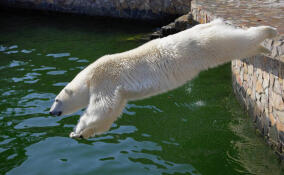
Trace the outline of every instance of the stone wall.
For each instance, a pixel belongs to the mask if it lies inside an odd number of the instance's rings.
[[[282,159],[284,158],[284,85],[284,35],[282,33],[283,26],[281,24],[281,19],[277,20],[273,20],[270,18],[271,22],[267,21],[269,25],[275,25],[280,33],[278,37],[272,40],[266,40],[263,45],[272,52],[270,55],[261,55],[241,60],[236,60],[232,61],[232,78],[233,88],[237,98],[244,107],[249,113],[255,123],[257,128],[266,139],[269,145],[279,154]],[[215,10],[203,8],[199,5],[200,1],[193,0],[191,10],[193,17],[193,19],[201,23],[206,23],[218,17],[226,18],[229,19],[228,23],[235,25],[237,27],[247,27],[251,25],[243,25],[241,18],[242,14],[231,13],[236,16],[232,17],[224,10],[220,10],[219,14]],[[211,4],[210,0],[206,0],[201,3]],[[218,4],[214,4],[213,8],[218,8]],[[251,22],[255,22],[255,18],[252,16]],[[264,16],[263,19],[257,19],[260,21],[266,18]],[[254,25],[262,25],[260,24],[251,24]],[[245,23],[248,22],[246,18]],[[233,21],[232,18],[236,18]]]
[[[164,20],[170,17],[187,13],[190,9],[190,0],[0,0],[0,6],[32,9],[54,11],[71,13],[84,14],[96,16],[104,16],[126,18],[136,19],[153,20]]]
[[[263,136],[264,136],[270,145],[274,147],[277,152],[283,159],[284,157],[284,110],[284,62],[272,58],[268,56],[258,56],[242,60],[236,60],[232,61],[232,67],[233,87],[236,95],[240,101],[245,107],[249,111],[249,115],[253,117],[253,120]],[[277,42],[282,41],[278,48],[284,51],[284,37]]]

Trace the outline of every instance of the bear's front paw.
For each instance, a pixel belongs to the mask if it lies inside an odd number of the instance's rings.
[[[95,129],[93,128],[88,128],[84,129],[81,133],[81,137],[85,139],[89,139],[87,138],[91,137],[95,135]]]
[[[71,138],[82,138],[82,135],[80,134],[74,133],[76,132],[71,132],[69,136]]]

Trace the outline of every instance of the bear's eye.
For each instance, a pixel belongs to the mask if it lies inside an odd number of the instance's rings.
[[[55,102],[59,102],[58,98],[57,100],[56,98]]]

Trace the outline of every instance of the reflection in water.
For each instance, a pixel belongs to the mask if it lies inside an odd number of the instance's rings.
[[[75,140],[68,137],[83,111],[79,111],[71,116],[57,117],[49,116],[48,111],[56,95],[78,72],[99,57],[106,54],[125,51],[135,47],[142,43],[138,40],[128,38],[137,38],[152,29],[144,26],[112,21],[109,23],[105,21],[96,21],[80,17],[67,18],[63,17],[54,18],[36,15],[30,16],[11,14],[1,12],[0,21],[3,26],[0,30],[0,98],[0,174],[132,174],[225,174],[264,174],[268,172],[278,174],[282,172],[281,167],[277,162],[276,157],[264,143],[262,139],[255,136],[252,128],[233,97],[230,77],[230,66],[227,65],[204,72],[189,84],[174,91],[141,101],[129,102],[123,112],[123,116],[114,124],[109,132],[88,140]]]
[[[238,152],[237,156],[234,157],[228,154],[228,160],[232,162],[237,163],[244,167],[246,170],[252,174],[264,174],[262,175],[271,174],[283,174],[284,172],[283,166],[278,160],[274,158],[274,152],[266,148],[268,146],[263,144],[263,139],[258,135],[254,133],[255,129],[251,122],[247,118],[243,118],[233,123],[232,122],[230,128],[242,139],[239,141],[233,142],[234,147]],[[241,171],[243,170],[238,170]]]

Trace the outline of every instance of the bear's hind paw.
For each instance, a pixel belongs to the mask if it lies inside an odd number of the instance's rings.
[[[278,32],[276,28],[268,26],[260,26],[256,28],[259,29],[261,34],[266,37],[265,39],[269,38],[273,38],[277,36],[278,34]]]

